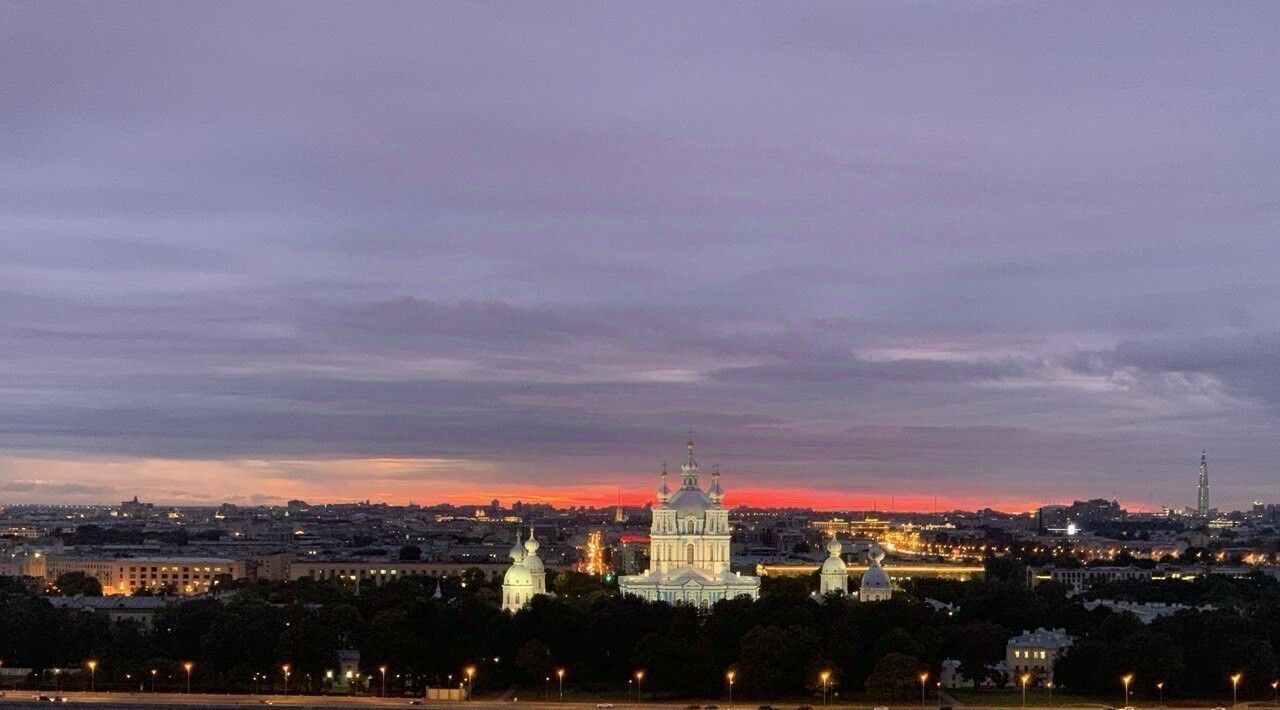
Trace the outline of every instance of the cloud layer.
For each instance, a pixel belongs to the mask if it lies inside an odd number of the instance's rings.
[[[84,501],[138,494],[166,500],[533,498],[585,502],[646,496],[660,460],[678,458],[683,429],[692,426],[740,500],[868,505],[893,499],[1016,506],[1100,494],[1142,506],[1191,502],[1199,449],[1210,449],[1217,501],[1275,500],[1280,416],[1280,81],[1275,6],[1186,4],[1173,13],[1104,5],[722,7],[665,3],[576,9],[494,5],[61,6],[9,2],[0,12],[0,500]]]

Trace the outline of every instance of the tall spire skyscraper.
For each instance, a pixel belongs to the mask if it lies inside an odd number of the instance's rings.
[[[1202,449],[1202,455],[1200,463],[1197,504],[1196,512],[1199,517],[1207,517],[1209,513],[1209,484],[1207,460],[1206,453]]]

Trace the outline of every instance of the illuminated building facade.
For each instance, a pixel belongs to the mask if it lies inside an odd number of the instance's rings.
[[[760,579],[730,571],[730,527],[718,470],[713,470],[711,485],[705,492],[700,488],[693,444],[691,436],[682,468],[682,486],[672,494],[664,465],[650,532],[650,567],[642,574],[620,577],[621,592],[654,601],[690,604],[706,608],[720,600],[739,597],[758,598]]]

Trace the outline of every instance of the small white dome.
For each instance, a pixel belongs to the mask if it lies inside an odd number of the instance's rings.
[[[839,557],[842,553],[843,546],[838,539],[833,537],[833,539],[827,544],[826,548],[829,554],[834,557]]]
[[[847,573],[847,569],[843,561],[838,557],[830,557],[824,561],[821,570],[821,574],[826,575],[843,575]]]
[[[866,592],[877,590],[888,590],[892,587],[889,576],[881,564],[886,555],[878,545],[873,544],[869,552],[869,556],[871,563],[867,571],[863,574],[861,582],[861,591]]]
[[[545,573],[545,566],[542,560],[535,554],[531,552],[524,559],[522,565],[533,575]]]
[[[886,571],[881,566],[873,565],[863,574],[860,586],[862,590],[881,589],[889,589],[891,585],[889,577]]]
[[[871,561],[876,565],[880,565],[885,557],[884,551],[877,545],[873,544],[868,554]]]
[[[524,549],[528,555],[534,555],[540,547],[540,543],[532,536],[524,542]]]
[[[504,575],[503,585],[519,587],[524,586],[532,586],[532,576],[528,567],[523,564],[517,563],[511,566]]]

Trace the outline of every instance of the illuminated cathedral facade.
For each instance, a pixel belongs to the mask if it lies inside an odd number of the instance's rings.
[[[738,597],[759,598],[760,579],[730,571],[730,527],[718,470],[713,470],[711,486],[704,492],[699,483],[699,470],[691,436],[681,469],[682,480],[678,490],[671,492],[665,465],[652,515],[649,569],[642,574],[620,577],[620,592],[649,600],[708,607],[718,601]]]

